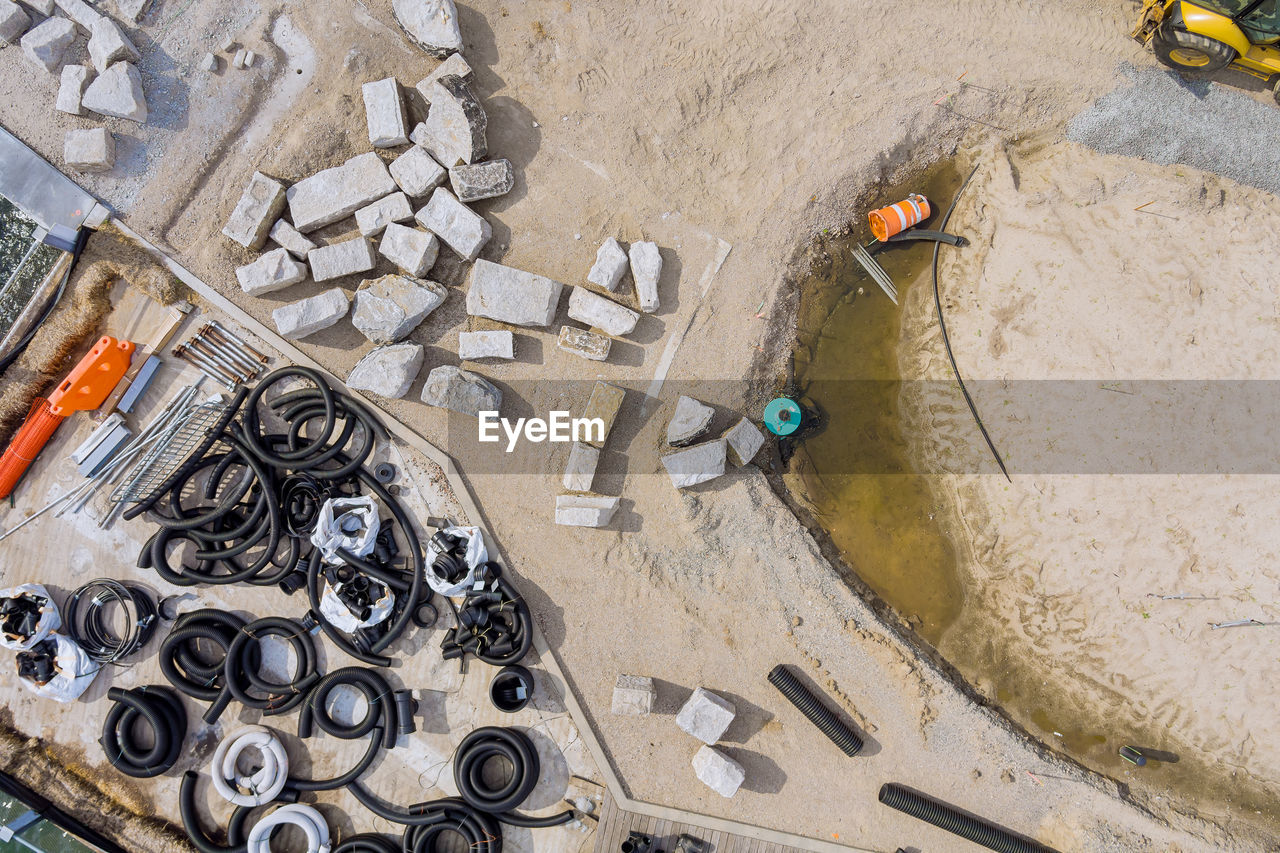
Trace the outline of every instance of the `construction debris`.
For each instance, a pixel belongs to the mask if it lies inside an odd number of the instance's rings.
[[[604,425],[603,433],[597,441],[594,436],[588,437],[588,443],[599,448],[603,447],[616,420],[625,396],[625,390],[602,381],[596,381],[582,416],[589,420],[599,419]]]
[[[222,230],[223,235],[249,249],[257,250],[262,248],[273,225],[283,210],[286,202],[286,191],[284,185],[256,170],[245,188],[227,224]]]
[[[88,42],[88,52],[93,65],[100,73],[105,72],[111,64],[119,61],[137,63],[142,58],[138,50],[114,21],[106,17],[100,17],[91,25],[91,36]]]
[[[415,145],[394,160],[389,168],[390,174],[402,191],[412,197],[424,197],[443,182],[447,174],[446,170],[436,162],[425,148]]]
[[[371,270],[377,264],[372,244],[367,238],[360,236],[348,240],[317,248],[308,253],[307,260],[314,281],[320,282]]]
[[[375,236],[383,231],[388,225],[413,219],[414,214],[407,197],[404,192],[396,192],[356,211],[355,216],[358,228],[363,236],[370,237]]]
[[[428,91],[429,109],[426,121],[417,125],[411,137],[416,144],[422,146],[442,165],[451,168],[460,164],[477,162],[487,157],[487,115],[464,79],[454,75],[444,75],[430,85]]]
[[[82,106],[99,114],[132,120],[141,124],[147,122],[148,110],[143,93],[141,77],[137,68],[130,62],[115,62],[89,84],[82,98]]]
[[[765,435],[749,419],[744,417],[729,430],[725,433],[724,438],[727,443],[729,460],[736,466],[740,467],[750,463],[765,443]]]
[[[63,18],[54,17],[46,20],[22,36],[20,42],[23,53],[30,61],[43,68],[50,73],[56,73],[65,51],[76,38],[76,28],[72,22]]]
[[[110,170],[114,166],[115,146],[113,135],[105,128],[97,127],[86,129],[72,129],[67,131],[64,140],[64,159],[68,166],[82,172],[98,172]]]
[[[657,286],[662,267],[662,258],[655,242],[636,242],[631,244],[629,252],[630,266],[641,311],[647,313],[652,313],[658,309],[660,303]]]
[[[448,171],[451,186],[459,201],[468,203],[501,196],[509,193],[514,186],[514,171],[511,163],[506,158],[476,164],[455,166]]]
[[[396,265],[407,274],[416,278],[424,276],[436,262],[439,249],[439,240],[435,235],[429,232],[391,222],[387,227],[379,244],[379,253]]]
[[[469,81],[472,75],[472,69],[460,53],[453,53],[424,78],[417,83],[415,87],[426,101],[430,103],[430,86],[442,77],[449,75],[457,76],[465,80]]]
[[[346,383],[351,388],[370,391],[388,398],[399,399],[408,393],[424,361],[425,351],[421,345],[412,342],[376,347],[359,360],[352,370]]]
[[[673,485],[677,488],[688,488],[714,479],[725,474],[727,443],[723,437],[661,457],[662,464],[666,469]]]
[[[624,336],[633,331],[639,319],[639,314],[621,305],[581,287],[572,287],[568,304],[568,316],[611,336]]]
[[[333,288],[316,295],[275,309],[272,313],[273,321],[280,335],[292,339],[300,339],[336,324],[347,314],[349,307],[348,295],[339,288]]]
[[[717,793],[726,798],[732,798],[745,780],[745,771],[741,764],[711,746],[702,746],[691,761],[697,778]]]
[[[31,17],[17,5],[9,0],[0,0],[0,40],[10,44],[17,43],[31,25]]]
[[[437,235],[441,240],[465,260],[474,261],[493,233],[489,222],[458,201],[450,191],[440,186],[434,191],[428,204],[417,213],[416,218],[421,225]]]
[[[715,744],[721,739],[732,723],[736,715],[735,706],[724,698],[704,688],[700,687],[695,690],[676,715],[676,723],[682,730],[708,745]]]
[[[397,186],[381,158],[373,151],[351,157],[342,165],[323,170],[298,182],[286,191],[292,225],[304,234],[349,216],[361,207],[397,191]]]
[[[446,365],[434,368],[429,374],[420,398],[424,403],[474,417],[482,411],[500,411],[502,392],[482,376],[460,368]]]
[[[269,233],[270,239],[286,250],[297,259],[304,260],[309,252],[317,248],[317,244],[313,242],[299,232],[285,219],[278,219],[272,227]],[[284,196],[283,187],[281,187],[280,196],[282,207]]]
[[[610,351],[612,342],[611,338],[588,331],[579,329],[569,326],[562,326],[558,337],[557,344],[558,349],[594,361],[606,361]]]
[[[599,460],[601,451],[597,448],[587,444],[576,442],[572,445],[563,480],[563,485],[566,490],[576,492],[590,492]]]
[[[693,398],[681,395],[678,400],[672,417],[668,424],[666,436],[668,444],[674,447],[686,446],[694,442],[708,432],[714,413],[714,409]]]
[[[369,141],[376,148],[389,148],[409,144],[408,131],[403,100],[397,80],[393,76],[385,79],[363,84],[362,93],[365,106]]]
[[[511,331],[491,331],[459,332],[458,357],[462,360],[475,360],[485,358],[514,359],[514,337]]]
[[[83,93],[93,73],[89,67],[84,65],[68,64],[62,69],[55,109],[72,115],[83,116],[86,112],[82,104]]]
[[[597,251],[596,260],[587,276],[589,282],[610,291],[615,291],[628,266],[628,256],[616,239],[610,237],[604,241]]]
[[[393,0],[393,11],[397,21],[412,41],[432,55],[443,60],[463,47],[456,9],[452,0]]]
[[[243,291],[250,295],[259,296],[283,289],[305,280],[308,274],[307,266],[293,259],[285,248],[279,248],[262,254],[257,260],[236,268],[236,277]]]
[[[82,0],[55,0],[55,5],[64,12],[66,16],[83,30],[86,35],[92,35],[93,24],[102,16],[94,8]]]
[[[216,72],[219,66],[219,59],[212,53],[205,53],[200,61],[199,66],[202,70],[209,72]]]
[[[352,322],[373,344],[387,344],[402,340],[412,332],[427,316],[444,302],[448,291],[441,285],[432,281],[415,279],[396,274],[392,274],[363,282],[355,294]]]
[[[607,526],[612,520],[620,504],[620,498],[590,495],[559,495],[556,499],[555,521],[556,525],[598,528]]]
[[[620,674],[616,681],[612,696],[611,711],[614,715],[633,716],[649,716],[657,699],[657,692],[653,679],[649,677]]]

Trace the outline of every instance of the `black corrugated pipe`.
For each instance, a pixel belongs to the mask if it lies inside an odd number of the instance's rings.
[[[180,754],[187,728],[187,716],[182,703],[172,691],[159,686],[142,686],[128,691],[113,687],[109,689],[107,696],[114,704],[105,717],[100,743],[111,765],[124,774],[136,778],[151,778],[166,772],[175,764]],[[151,732],[150,747],[141,746],[135,734],[135,726],[141,720]]]
[[[932,799],[896,783],[887,783],[881,787],[878,798],[879,802],[999,853],[1057,853],[1053,849],[1032,840],[1024,838],[979,818],[964,813],[950,806]]]
[[[863,748],[863,741],[859,735],[833,712],[822,703],[820,699],[783,665],[779,664],[768,674],[768,680],[816,726],[848,756],[854,756]]]
[[[194,771],[186,771],[181,782],[179,794],[179,812],[185,830],[194,847],[201,853],[246,853],[247,834],[243,830],[244,819],[239,808],[227,829],[227,841],[225,845],[214,842],[206,834],[200,823],[195,798],[195,786],[198,776]],[[243,813],[246,817],[249,809],[243,809]]]
[[[305,780],[289,777],[286,782],[286,788],[298,792],[327,791],[345,787],[360,778],[372,765],[380,750],[383,733],[383,729],[380,725],[373,728],[366,754],[354,767],[341,775],[327,780]]]
[[[401,844],[397,841],[393,841],[383,836],[375,834],[360,834],[346,839],[332,849],[332,853],[401,853]]]

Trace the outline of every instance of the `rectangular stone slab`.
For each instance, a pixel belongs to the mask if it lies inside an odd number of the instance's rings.
[[[378,154],[373,151],[352,157],[342,165],[323,170],[301,181],[289,188],[286,194],[293,226],[300,232],[306,233],[349,216],[361,207],[397,191],[398,187]]]
[[[408,144],[408,130],[403,101],[397,81],[393,76],[385,79],[363,84],[362,91],[366,112],[369,142],[376,148],[388,148]]]
[[[259,172],[254,172],[222,232],[225,236],[247,248],[257,250],[265,243],[270,230],[284,208],[286,201],[286,191],[283,184]]]
[[[470,273],[466,303],[468,315],[481,316],[515,325],[546,327],[554,322],[563,285],[551,279],[481,259],[476,261]]]
[[[609,525],[620,503],[620,498],[590,495],[561,495],[556,497],[555,523],[564,526],[592,527],[597,528]]]
[[[376,265],[376,258],[372,245],[369,240],[362,236],[319,248],[308,253],[307,258],[313,280],[319,282],[370,270]]]
[[[599,448],[603,447],[614,424],[625,396],[625,391],[621,388],[602,381],[596,381],[582,416],[589,419],[599,418],[604,424],[603,434],[600,441],[587,442]]]

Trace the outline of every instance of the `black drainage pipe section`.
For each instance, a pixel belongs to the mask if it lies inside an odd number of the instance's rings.
[[[881,787],[878,798],[880,802],[893,808],[985,847],[1003,853],[1057,853],[1053,849],[1017,835],[897,784],[888,782]]]
[[[795,677],[784,665],[779,664],[768,674],[768,680],[816,726],[848,756],[854,756],[863,748],[863,741],[858,734],[822,703],[818,697]]]

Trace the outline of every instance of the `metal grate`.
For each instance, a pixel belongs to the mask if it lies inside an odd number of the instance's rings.
[[[228,405],[227,401],[220,398],[195,404],[176,416],[172,424],[147,454],[130,473],[130,477],[114,490],[110,498],[113,503],[139,503],[163,485],[191,455],[205,445],[210,434],[218,425]]]

